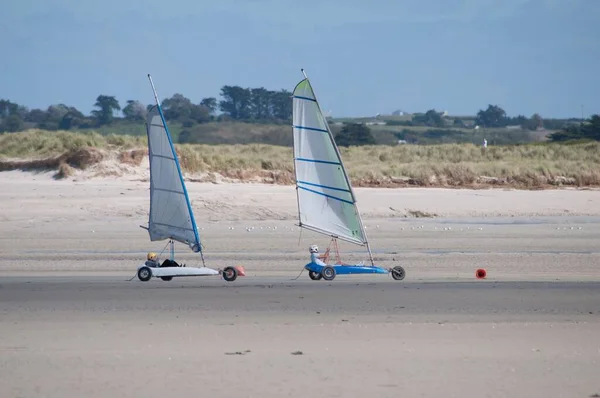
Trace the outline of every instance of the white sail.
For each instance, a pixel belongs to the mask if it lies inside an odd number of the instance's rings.
[[[338,149],[326,120],[323,115],[308,78],[306,78],[297,84],[293,92],[293,127],[295,172],[300,226],[337,238],[361,245],[367,244],[367,238],[356,205],[356,201]]]
[[[157,99],[157,104],[148,112],[147,121],[147,128],[150,171],[150,207],[148,229],[151,241],[171,239],[187,244],[197,253],[201,248],[198,231],[176,153],[160,105]]]

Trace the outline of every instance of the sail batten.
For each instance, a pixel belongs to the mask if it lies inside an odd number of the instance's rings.
[[[293,103],[294,161],[300,226],[327,235],[360,245],[368,244],[356,205],[356,201],[340,155],[326,120],[321,110],[313,90],[307,78],[297,84],[292,95]]]
[[[148,152],[150,167],[150,209],[148,225],[148,231],[151,241],[171,239],[188,245],[193,249],[199,250],[201,246],[198,232],[191,206],[176,153],[159,103],[148,111],[147,122]]]
[[[314,159],[300,158],[299,158],[294,159],[298,161],[309,162],[319,163],[326,164],[342,166],[340,162],[323,160]]]
[[[162,158],[170,160],[175,161],[175,158],[171,157],[172,156],[167,156],[158,154],[154,154],[153,156]]]
[[[303,189],[303,190],[311,192],[318,195],[321,195],[328,198],[336,200],[353,205],[354,203],[351,201],[331,195],[321,192],[304,187],[300,186],[298,186],[299,189]]]
[[[169,189],[155,188],[156,191],[159,191],[171,193],[180,195],[184,195],[185,197],[185,193],[181,191],[171,190]]]
[[[303,129],[307,130],[320,132],[325,133],[329,133],[329,131],[325,129],[317,128],[312,127],[295,125],[294,128]]]
[[[297,181],[298,184],[313,186],[326,189],[341,191],[346,192],[350,192],[349,190],[344,188],[340,188],[322,185],[308,182],[304,181]]]
[[[294,98],[310,101],[316,102],[316,99],[314,98],[310,98],[302,96],[293,96],[293,98]]]

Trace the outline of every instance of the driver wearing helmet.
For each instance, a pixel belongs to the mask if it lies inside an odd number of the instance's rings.
[[[309,250],[311,254],[311,262],[321,266],[326,266],[326,264],[321,260],[327,257],[325,256],[327,255],[319,255],[318,252],[318,246],[314,244],[310,246]]]
[[[175,260],[165,259],[161,266],[157,254],[151,252],[147,254],[147,260],[145,263],[146,266],[151,267],[161,268],[168,267],[185,267],[185,264],[183,265],[178,264]]]
[[[160,267],[160,263],[156,254],[151,252],[147,254],[147,260],[145,263],[146,266],[151,267]]]

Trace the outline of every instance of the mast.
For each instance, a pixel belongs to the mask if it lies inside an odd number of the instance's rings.
[[[153,94],[155,99],[156,105],[160,107],[160,104],[155,87],[154,85],[150,74],[146,75],[148,76],[153,92]],[[166,128],[166,124],[165,122],[165,126]]]
[[[302,223],[301,217],[300,202],[299,189],[297,179],[298,181],[298,175],[296,163],[297,162],[295,154],[295,150],[297,144],[295,139],[293,139],[293,152],[294,160],[293,164],[294,168],[295,183],[296,187],[295,188],[297,200],[298,222],[298,226],[302,228],[304,227]],[[294,94],[293,91],[291,96],[292,102],[292,110],[294,113],[293,102]],[[293,134],[293,128],[294,130],[293,124],[294,126],[293,115],[292,117],[292,136]],[[306,76],[303,69],[301,69],[302,72],[306,78]]]

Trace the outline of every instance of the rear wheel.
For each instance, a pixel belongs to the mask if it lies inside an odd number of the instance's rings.
[[[321,274],[324,280],[330,281],[334,279],[336,275],[336,272],[334,268],[330,266],[327,266],[322,269]]]
[[[137,275],[140,281],[141,281],[145,282],[150,280],[152,276],[152,273],[150,268],[146,266],[139,268]]]
[[[164,281],[170,281],[174,278],[171,276],[164,276],[160,278]]]
[[[223,271],[223,273],[222,274],[224,279],[229,282],[236,280],[237,276],[237,270],[233,267],[226,267]]]
[[[309,271],[309,275],[310,279],[315,280],[320,280],[322,277],[323,276],[319,273],[313,271]]]

